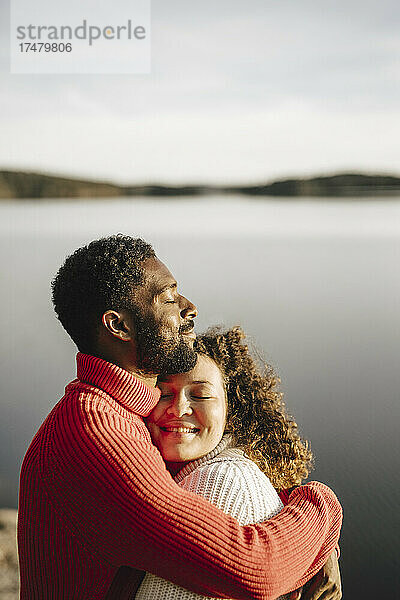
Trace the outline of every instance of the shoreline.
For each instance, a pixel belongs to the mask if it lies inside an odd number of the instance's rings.
[[[0,598],[3,600],[18,600],[19,596],[19,581],[18,562],[16,538],[16,527],[17,509],[1,508],[0,511]]]

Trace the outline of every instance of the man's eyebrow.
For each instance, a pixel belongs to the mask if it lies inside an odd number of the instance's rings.
[[[196,381],[192,381],[191,384],[208,384],[213,385],[210,381],[206,380],[194,380]]]
[[[155,296],[159,295],[166,291],[170,290],[174,290],[177,289],[177,282],[173,282],[173,283],[166,284],[165,286],[156,291]]]

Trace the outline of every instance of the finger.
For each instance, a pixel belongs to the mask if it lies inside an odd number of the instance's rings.
[[[310,581],[308,587],[304,591],[301,597],[301,600],[320,600],[321,596],[327,589],[327,581],[321,575],[317,574],[317,576]]]
[[[300,600],[302,595],[302,591],[303,589],[302,587],[290,593],[288,597],[288,600]]]
[[[342,596],[342,594],[341,589],[339,589],[335,586],[333,589],[331,588],[324,591],[321,596],[318,597],[318,600],[341,600]]]

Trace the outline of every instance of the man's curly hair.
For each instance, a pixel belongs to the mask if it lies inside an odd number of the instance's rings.
[[[81,352],[92,353],[96,345],[96,335],[103,313],[108,310],[132,309],[132,293],[134,288],[144,283],[144,270],[141,264],[145,259],[156,256],[152,246],[141,239],[120,234],[96,240],[78,249],[66,259],[52,282],[52,300],[58,318]]]
[[[213,328],[198,337],[195,346],[196,351],[210,357],[220,369],[225,383],[227,398],[227,419],[226,430],[230,432],[234,446],[242,448],[247,456],[256,463],[267,476],[278,491],[298,485],[307,477],[312,466],[312,455],[308,443],[299,437],[296,422],[286,414],[282,399],[283,395],[278,389],[279,379],[271,366],[265,365],[261,369],[249,352],[248,346],[243,342],[245,335],[240,326],[225,331],[220,328]]]

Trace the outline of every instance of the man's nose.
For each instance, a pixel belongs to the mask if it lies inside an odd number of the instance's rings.
[[[196,307],[193,303],[183,296],[181,296],[181,301],[180,299],[181,307],[181,317],[184,319],[191,319],[191,320],[195,319],[198,314],[197,308]]]
[[[170,406],[170,412],[177,417],[180,418],[184,415],[192,414],[192,410],[190,402],[183,391],[174,397],[173,401]]]

